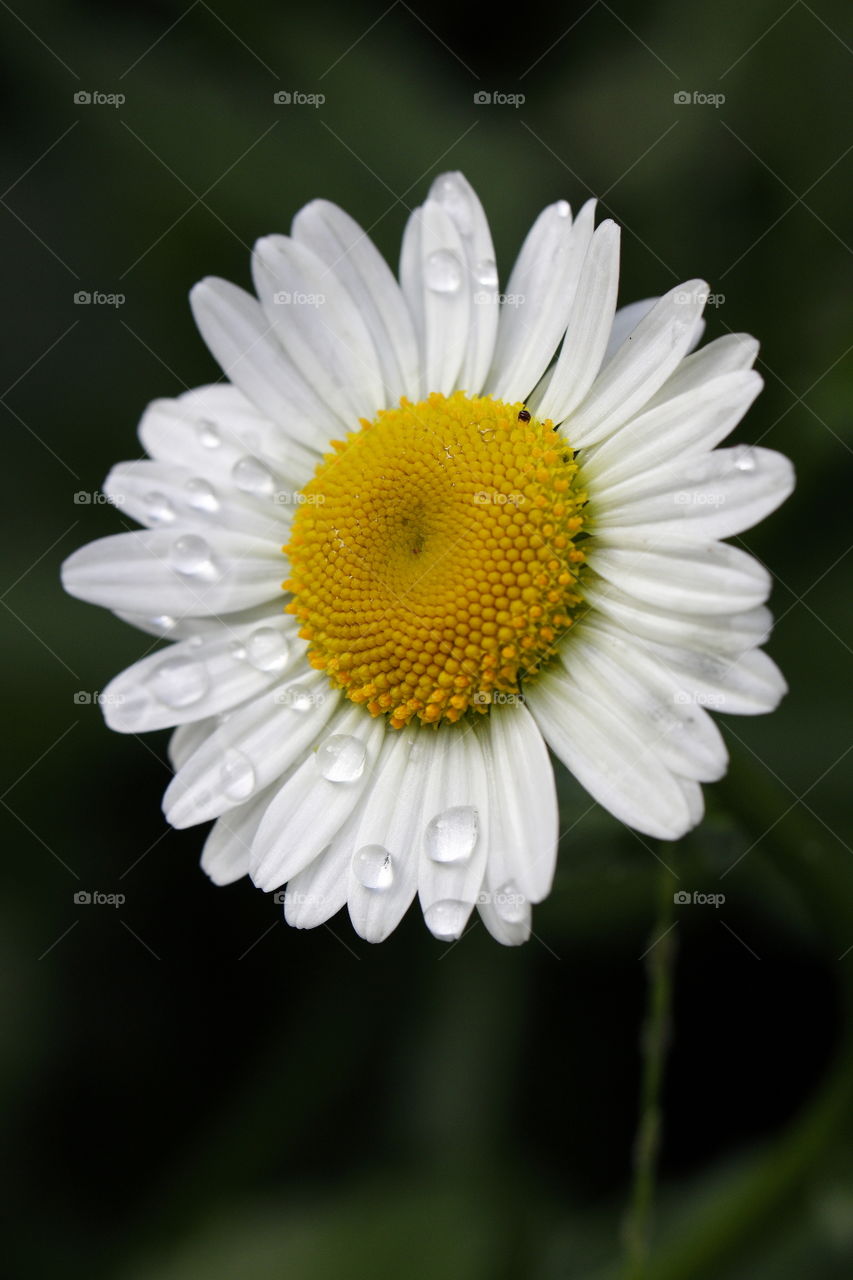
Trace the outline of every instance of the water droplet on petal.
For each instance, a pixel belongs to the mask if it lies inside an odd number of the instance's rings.
[[[214,560],[211,549],[206,540],[196,535],[183,535],[173,543],[169,553],[169,564],[178,572],[186,576],[214,580],[220,572]]]
[[[493,895],[493,904],[498,915],[507,923],[511,924],[524,922],[527,915],[527,906],[526,899],[514,881],[509,881],[499,888]]]
[[[469,192],[464,184],[456,175],[447,174],[436,184],[435,197],[450,217],[462,235],[469,235],[473,229],[474,212]]]
[[[296,685],[282,691],[287,695],[283,700],[295,710],[300,711],[307,711],[315,704],[315,697],[309,689],[301,685]]]
[[[463,276],[461,265],[456,255],[449,250],[441,249],[430,254],[427,258],[425,266],[425,281],[428,288],[437,293],[454,293],[458,291],[461,285]]]
[[[172,708],[179,709],[192,705],[200,700],[209,688],[209,677],[205,664],[187,657],[173,657],[165,660],[154,668],[149,680],[153,692],[159,701]]]
[[[569,202],[565,200],[560,200],[556,202],[555,207],[557,215],[561,218],[567,218],[571,216],[571,208]]]
[[[391,855],[384,847],[377,845],[366,845],[356,851],[353,855],[351,866],[355,878],[366,888],[379,891],[389,888],[393,882],[394,876],[393,860]]]
[[[272,496],[275,490],[275,479],[270,469],[257,459],[250,456],[244,456],[235,463],[232,469],[232,477],[236,486],[242,491],[255,496],[268,497]]]
[[[737,470],[744,472],[750,472],[755,470],[757,465],[757,460],[755,452],[753,448],[749,446],[741,446],[736,450],[735,461],[735,466]]]
[[[175,509],[170,499],[164,494],[160,492],[151,492],[143,499],[146,518],[151,524],[164,524],[171,523],[175,518]]]
[[[253,631],[247,641],[246,654],[249,662],[259,671],[270,673],[278,672],[286,665],[289,649],[287,641],[283,634],[275,628],[264,626]]]
[[[226,753],[220,772],[220,777],[223,790],[228,798],[238,801],[246,800],[252,793],[255,787],[255,771],[251,762],[244,753],[236,749],[229,749]]]
[[[185,488],[190,506],[197,510],[210,513],[217,512],[220,506],[219,500],[212,485],[202,478],[194,478],[187,481]]]
[[[210,449],[214,449],[220,446],[221,442],[220,432],[213,422],[207,419],[202,419],[198,424],[196,429],[199,440],[204,447]]]
[[[232,657],[237,661],[241,661],[246,658],[247,654],[246,647],[239,641],[232,641],[229,645],[229,651]]]
[[[496,264],[493,259],[484,259],[476,264],[474,272],[477,282],[484,286],[491,288],[497,287],[499,278]]]
[[[479,823],[477,810],[471,806],[458,806],[449,808],[432,819],[427,826],[425,836],[425,848],[428,855],[432,860],[442,863],[452,863],[461,862],[469,858],[476,845],[479,832]]]
[[[320,745],[315,755],[315,760],[320,774],[326,779],[333,782],[351,782],[357,780],[363,774],[366,758],[366,748],[360,740],[350,735],[334,734]]]
[[[441,940],[448,941],[454,940],[460,937],[470,912],[470,906],[456,900],[446,899],[435,902],[424,911],[425,923],[434,936]]]
[[[172,615],[158,615],[149,620],[151,625],[164,635],[168,634],[174,630],[177,625],[177,621]]]
[[[186,644],[191,648],[199,648],[203,643],[203,638],[200,634],[196,634],[189,637]]]

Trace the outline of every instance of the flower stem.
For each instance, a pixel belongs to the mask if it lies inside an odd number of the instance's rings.
[[[642,1069],[638,1125],[634,1150],[634,1170],[630,1200],[624,1226],[625,1256],[625,1280],[646,1280],[653,1206],[662,1125],[662,1092],[666,1055],[670,1040],[674,964],[676,952],[674,902],[677,878],[674,872],[662,862],[658,883],[658,901],[655,921],[644,956],[648,978],[648,996],[641,1041]],[[674,846],[667,846],[667,857],[671,863]]]

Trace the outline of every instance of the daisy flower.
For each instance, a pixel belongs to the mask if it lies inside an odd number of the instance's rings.
[[[217,885],[248,875],[264,891],[282,890],[286,920],[298,927],[317,926],[346,905],[357,933],[372,942],[386,938],[418,895],[426,926],[439,939],[458,939],[475,906],[495,939],[511,945],[529,937],[531,909],[551,888],[558,840],[558,812],[550,751],[615,818],[652,837],[674,841],[701,820],[703,784],[726,771],[726,749],[708,709],[744,715],[773,710],[786,686],[761,646],[770,631],[769,575],[749,554],[725,542],[774,510],[794,487],[789,460],[762,447],[717,448],[761,390],[753,338],[728,334],[697,351],[707,286],[699,279],[618,311],[619,228],[609,219],[595,228],[593,200],[573,216],[565,200],[547,207],[531,227],[502,294],[486,215],[463,175],[439,176],[404,230],[399,283],[364,231],[342,209],[319,199],[298,212],[290,235],[261,238],[252,259],[255,294],[211,277],[191,291],[193,316],[225,379],[148,406],[139,430],[148,458],[117,465],[104,486],[111,501],[144,529],[104,538],[76,551],[63,566],[66,590],[169,642],[115,678],[101,699],[110,728],[131,733],[174,727],[169,750],[176,773],[163,801],[167,820],[178,829],[213,820],[201,864]]]

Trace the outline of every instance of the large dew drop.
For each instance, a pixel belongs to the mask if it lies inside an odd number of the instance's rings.
[[[446,899],[435,902],[427,908],[424,913],[425,922],[431,933],[437,938],[444,941],[451,941],[460,937],[470,912],[470,907],[463,903],[455,900]]]
[[[275,490],[275,479],[271,471],[265,465],[255,458],[250,456],[244,456],[235,463],[232,469],[232,477],[236,486],[242,491],[253,496],[264,497],[271,497]]]
[[[381,891],[389,888],[393,882],[394,876],[393,860],[391,855],[384,847],[377,845],[367,845],[359,849],[352,856],[352,870],[355,877],[366,889]]]
[[[190,706],[202,699],[209,687],[209,677],[207,669],[203,663],[187,657],[174,657],[166,659],[155,667],[149,679],[151,690],[159,701],[172,708],[179,709]]]
[[[468,859],[476,846],[479,830],[478,810],[471,806],[456,806],[443,811],[428,823],[425,835],[425,848],[428,855],[433,861],[441,863],[458,863]]]
[[[226,752],[224,761],[220,771],[220,776],[222,787],[227,797],[232,800],[241,801],[246,800],[251,795],[255,788],[255,772],[252,763],[244,753],[236,749],[231,749]]]
[[[350,735],[335,734],[324,741],[319,747],[315,755],[315,760],[321,776],[332,782],[351,782],[360,778],[364,770],[366,758],[366,748],[360,740]]]
[[[206,540],[196,535],[185,535],[180,537],[172,544],[169,554],[169,563],[173,569],[185,576],[211,581],[219,575],[219,570],[214,560],[212,551]]]
[[[275,673],[283,669],[288,659],[288,643],[281,631],[273,627],[263,626],[252,632],[246,643],[246,656],[251,665],[261,672]]]
[[[429,289],[437,293],[456,293],[460,288],[463,276],[462,267],[456,255],[449,250],[441,249],[430,254],[427,258],[425,266],[425,280]]]

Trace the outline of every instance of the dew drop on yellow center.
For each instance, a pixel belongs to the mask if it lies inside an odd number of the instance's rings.
[[[302,493],[286,548],[292,575],[283,585],[294,596],[285,608],[300,619],[310,661],[352,700],[399,728],[415,717],[426,723],[458,720],[469,710],[484,712],[507,695],[516,695],[551,657],[581,603],[578,578],[585,556],[576,541],[583,528],[585,494],[579,488],[577,463],[550,421],[539,422],[521,405],[457,393],[384,410],[333,446]]]

